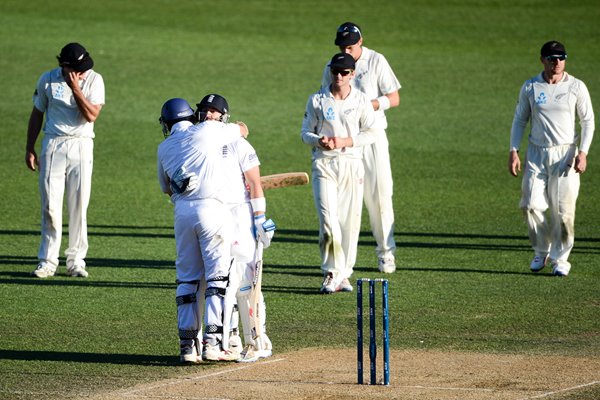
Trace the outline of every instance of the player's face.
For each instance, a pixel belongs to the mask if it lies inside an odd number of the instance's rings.
[[[541,57],[541,60],[544,66],[544,69],[547,76],[560,75],[564,72],[566,63],[566,58],[562,57],[555,57],[549,56],[551,57]]]
[[[222,114],[222,113],[215,109],[208,107],[210,108],[203,109],[202,112],[205,116],[204,120],[219,121],[221,120]]]
[[[346,53],[351,55],[355,60],[359,59],[362,52],[362,37],[357,43],[352,45],[346,46],[339,46],[340,52]]]
[[[354,71],[349,69],[336,69],[332,68],[330,70],[332,77],[332,82],[337,88],[342,87],[349,84],[350,81],[354,75]]]

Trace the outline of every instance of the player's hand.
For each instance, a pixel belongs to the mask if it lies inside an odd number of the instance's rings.
[[[267,220],[265,214],[260,214],[254,216],[255,237],[257,241],[262,243],[264,248],[268,248],[270,244],[276,228],[275,223],[270,219]]]
[[[25,162],[27,166],[30,170],[35,171],[37,168],[38,164],[38,160],[37,155],[35,151],[26,151]]]
[[[241,136],[245,138],[247,138],[249,134],[249,130],[247,126],[244,122],[240,121],[238,121],[234,122],[240,126]]]
[[[322,137],[320,137],[318,142],[321,147],[328,150],[331,150],[335,148],[335,143],[332,138],[331,138],[324,136]]]
[[[585,171],[587,167],[587,155],[584,151],[580,151],[578,155],[575,158],[575,162],[574,167],[576,172],[582,174],[580,173],[586,172]]]
[[[514,150],[510,152],[509,156],[508,165],[508,169],[511,174],[512,175],[516,177],[521,170],[521,164],[518,153],[518,152]]]
[[[70,88],[74,91],[80,88],[79,83],[80,85],[80,80],[82,73],[74,71],[69,71],[66,77],[66,82]]]

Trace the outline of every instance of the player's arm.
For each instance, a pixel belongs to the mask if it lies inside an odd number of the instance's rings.
[[[38,164],[38,160],[37,155],[35,151],[35,144],[40,133],[43,121],[44,113],[38,109],[34,106],[30,115],[28,126],[25,161],[28,168],[35,172]]]
[[[399,106],[400,102],[400,96],[399,91],[395,91],[384,95],[372,100],[371,102],[375,111],[382,110],[387,110],[387,109]]]
[[[518,153],[523,135],[531,114],[531,108],[528,97],[527,88],[528,86],[526,82],[522,87],[519,94],[518,102],[516,106],[511,130],[510,141],[510,147],[508,163],[508,169],[510,174],[516,177],[521,169],[521,164]]]
[[[163,167],[159,157],[157,168],[159,185],[160,185],[162,191],[170,197],[173,193],[170,187],[170,180]]]
[[[587,168],[587,157],[594,133],[595,123],[593,110],[588,89],[582,81],[579,87],[579,89],[577,98],[576,109],[581,129],[579,152],[575,159],[574,167],[576,172],[583,173]]]
[[[244,172],[245,180],[249,187],[250,195],[250,199],[255,199],[264,198],[264,192],[262,188],[260,175],[260,171],[258,165]],[[254,215],[264,214],[264,210],[253,210]]]
[[[70,71],[67,76],[67,83],[72,90],[74,98],[80,111],[84,117],[88,122],[94,122],[99,115],[103,105],[97,104],[92,104],[85,96],[82,91],[80,87],[80,79],[82,74],[74,71]]]

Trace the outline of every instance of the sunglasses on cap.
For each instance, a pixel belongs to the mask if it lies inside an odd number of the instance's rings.
[[[337,32],[347,32],[358,33],[361,37],[362,35],[358,27],[356,26],[349,26],[345,25],[347,26],[341,26],[339,27]]]
[[[339,74],[343,76],[346,76],[353,72],[351,71],[353,70],[345,70],[335,69],[331,69],[331,74],[335,76]]]
[[[553,55],[549,55],[551,56],[546,56],[544,57],[546,60],[551,62],[557,60],[564,61],[567,57],[567,55],[559,55],[561,56]]]

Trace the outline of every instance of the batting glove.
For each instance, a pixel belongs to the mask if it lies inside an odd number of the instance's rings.
[[[275,223],[270,219],[266,220],[265,214],[261,214],[254,217],[254,231],[256,240],[261,242],[263,244],[263,248],[268,248],[270,244],[275,231],[276,227]]]

